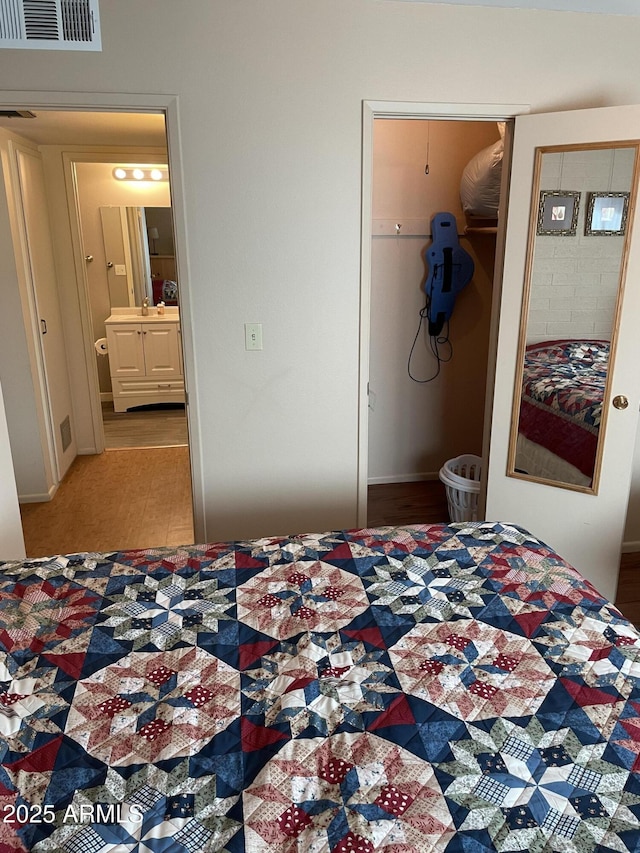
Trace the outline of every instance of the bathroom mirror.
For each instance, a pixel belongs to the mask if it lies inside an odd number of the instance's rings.
[[[601,146],[536,149],[528,245],[507,475],[589,493],[597,493],[604,433],[610,393],[609,376],[615,355],[617,322],[627,250],[629,211],[633,202],[637,165],[637,145],[608,143]]]
[[[161,299],[168,305],[177,305],[177,281],[174,248],[172,212],[170,207],[109,206],[100,208],[103,238],[107,263],[110,308],[140,305],[146,295],[154,305]]]

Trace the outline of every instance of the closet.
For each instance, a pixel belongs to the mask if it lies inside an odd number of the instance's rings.
[[[499,125],[494,121],[376,118],[373,123],[371,272],[368,437],[368,485],[436,479],[443,462],[461,453],[482,454],[485,396],[496,246],[495,228],[490,223],[471,221],[463,210],[460,196],[461,178],[473,159],[499,141]],[[457,298],[449,327],[452,355],[431,382],[413,382],[408,375],[409,356],[425,302],[424,286],[428,273],[424,258],[426,248],[431,244],[430,225],[434,213],[449,211],[456,216],[461,246],[473,257],[475,268],[472,280]],[[631,488],[622,551],[640,551],[640,440],[636,441]],[[410,367],[415,379],[430,379],[439,367],[432,353],[424,322],[416,341]],[[449,354],[443,345],[441,354]]]
[[[496,241],[496,221],[471,219],[462,206],[460,194],[461,178],[475,156],[500,142],[499,124],[489,121],[378,119],[374,121],[371,267],[372,271],[369,392],[369,485],[435,479],[443,462],[461,453],[482,453],[485,392]],[[471,281],[458,295],[448,329],[449,344],[438,345],[441,363],[433,354],[425,321],[421,326],[408,364],[425,300],[425,282],[429,273],[424,252],[431,244],[431,219],[441,211],[455,215],[461,247],[472,257],[475,269]]]

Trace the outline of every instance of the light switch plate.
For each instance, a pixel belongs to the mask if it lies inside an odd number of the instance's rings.
[[[123,263],[122,265],[116,264],[114,268],[116,277],[117,276],[126,276],[126,267]]]
[[[263,350],[262,327],[262,323],[245,323],[245,350]]]

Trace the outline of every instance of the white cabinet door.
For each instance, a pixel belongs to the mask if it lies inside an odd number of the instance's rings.
[[[516,120],[507,224],[494,397],[486,489],[486,519],[518,523],[551,546],[575,566],[607,597],[615,599],[620,552],[629,490],[640,395],[638,372],[640,344],[636,318],[640,317],[640,218],[636,204],[637,170],[631,185],[627,234],[634,234],[623,256],[618,315],[612,314],[614,330],[608,387],[603,404],[601,433],[601,472],[596,494],[518,478],[507,473],[513,436],[511,428],[519,346],[519,332],[525,280],[531,271],[532,255],[527,248],[540,232],[535,217],[540,203],[539,186],[534,168],[541,151],[568,146],[581,150],[595,143],[604,148],[626,142],[632,148],[640,137],[640,105],[520,117]],[[609,236],[589,236],[589,251],[606,248]],[[573,236],[554,236],[554,253],[561,254]],[[611,406],[615,395],[627,396],[629,404],[623,411]],[[610,190],[608,175],[601,175],[590,189]],[[580,197],[581,218],[585,212],[587,198]],[[559,185],[552,189],[571,191],[576,187]],[[578,234],[585,235],[582,217]],[[591,272],[587,262],[584,273]]]
[[[106,327],[108,350],[110,366],[111,377],[145,377],[145,363],[143,345],[143,337],[141,325],[133,323],[124,323],[122,324],[111,324]]]
[[[155,323],[142,324],[146,377],[156,377],[166,378],[177,377],[181,375],[180,362],[180,353],[178,340],[177,323],[169,323],[163,324],[155,322]]]

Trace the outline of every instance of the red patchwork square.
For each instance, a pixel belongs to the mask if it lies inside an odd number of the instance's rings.
[[[302,605],[295,613],[291,614],[300,619],[309,619],[315,617],[315,611],[306,606]]]
[[[0,695],[0,702],[3,706],[8,707],[14,704],[18,701],[26,697],[26,693],[25,695],[5,692]]]
[[[338,678],[351,668],[348,666],[344,666],[342,667],[328,667],[320,673],[320,677],[323,678],[331,677]]]
[[[195,707],[199,708],[207,702],[213,697],[213,693],[204,687],[198,685],[189,690],[185,695],[185,698],[192,703]]]
[[[441,661],[432,659],[430,660],[422,661],[419,667],[420,670],[425,672],[431,675],[438,675],[444,668],[444,663]]]
[[[297,837],[305,828],[311,824],[311,819],[307,812],[295,805],[291,805],[278,819],[278,823],[281,830],[284,834],[290,837]]]
[[[447,637],[445,642],[449,645],[462,652],[465,649],[469,642],[467,638],[457,635],[452,634]]]
[[[350,831],[341,841],[332,848],[331,853],[373,853],[374,849],[373,844],[368,840]]]
[[[511,672],[516,668],[519,661],[517,658],[503,654],[499,654],[493,662],[493,665],[501,669]]]
[[[162,685],[174,675],[174,671],[169,669],[163,665],[162,665],[149,673],[147,677],[151,682],[157,686]]]
[[[334,601],[338,598],[344,594],[344,590],[333,586],[329,586],[324,590],[323,595],[324,597]]]
[[[104,701],[97,706],[98,710],[103,714],[111,718],[132,706],[132,703],[124,697],[116,696],[111,699]]]
[[[156,719],[144,725],[138,732],[139,735],[145,739],[150,741],[154,740],[170,727],[169,723],[162,720]]]
[[[383,787],[375,803],[387,812],[396,816],[402,815],[413,802],[414,798],[403,792],[394,785],[388,785]]]
[[[491,698],[498,692],[498,688],[488,683],[477,680],[469,687],[469,692],[487,699]]]
[[[608,658],[612,648],[611,646],[604,648],[594,649],[590,655],[589,660],[596,661]]]
[[[354,765],[338,758],[331,758],[328,763],[321,768],[318,774],[319,777],[331,784],[341,784],[346,776]]]

